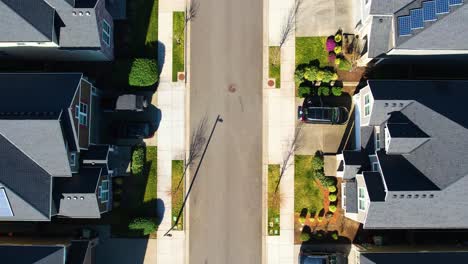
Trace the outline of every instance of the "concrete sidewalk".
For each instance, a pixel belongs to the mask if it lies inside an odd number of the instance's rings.
[[[185,11],[185,0],[159,0],[159,13],[158,36],[159,44],[158,48],[159,64],[161,68],[160,83],[157,92],[152,99],[152,104],[156,106],[161,110],[162,116],[158,130],[154,138],[146,140],[147,145],[158,145],[157,172],[158,181],[157,188],[157,197],[162,200],[164,207],[161,223],[159,227],[157,242],[148,243],[144,263],[179,264],[185,263],[185,231],[171,231],[172,237],[163,237],[164,233],[170,229],[172,223],[171,218],[172,213],[170,192],[171,188],[172,160],[185,160],[185,119],[186,91],[184,82],[172,82],[172,64],[173,12],[178,11]]]
[[[267,120],[268,140],[267,146],[268,152],[267,164],[282,164],[284,157],[289,149],[295,133],[295,85],[294,81],[295,59],[295,34],[293,31],[288,40],[284,44],[281,49],[281,82],[280,89],[264,88],[264,100],[267,112],[266,116]],[[284,175],[280,185],[280,189],[282,200],[280,207],[280,236],[266,236],[266,252],[268,264],[293,264],[297,256],[294,255],[294,156],[289,159],[289,166]],[[289,11],[294,4],[294,0],[269,0],[268,28],[269,36],[267,45],[272,46],[278,46],[280,38],[282,24],[287,17]],[[267,58],[264,71],[264,77],[268,79],[268,58]],[[265,46],[266,54],[268,54],[268,46]]]

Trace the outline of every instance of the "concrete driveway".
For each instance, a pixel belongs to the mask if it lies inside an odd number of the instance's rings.
[[[301,147],[296,153],[300,155],[314,155],[317,151],[321,151],[325,153],[337,153],[341,143],[345,135],[347,124],[341,125],[333,125],[311,124],[303,124],[302,129]],[[296,108],[303,104],[303,99],[299,98],[296,98]],[[353,118],[352,114],[350,118]],[[353,120],[349,120],[349,122]]]
[[[346,32],[353,32],[354,27],[353,16],[353,3],[358,1],[348,0],[303,0],[302,7],[296,21],[296,37],[313,36],[328,36],[336,33],[339,28],[342,28]]]

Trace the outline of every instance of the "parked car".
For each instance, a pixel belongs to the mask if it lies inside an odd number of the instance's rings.
[[[307,250],[301,249],[300,253],[299,254],[299,264],[341,264],[345,263],[343,254],[337,253],[322,253],[312,252]]]
[[[332,107],[324,106],[320,104],[315,106],[312,102],[313,100],[306,98],[304,101],[303,106],[298,106],[298,119],[306,123],[317,124],[338,124],[340,125],[345,123],[348,119],[349,114],[348,110],[344,107]]]
[[[113,125],[113,131],[115,131],[118,138],[133,138],[137,139],[150,138],[154,135],[154,132],[150,123],[144,122],[120,122],[118,123]]]
[[[132,111],[141,112],[145,110],[148,105],[148,101],[146,97],[142,95],[129,94],[120,95],[116,100],[114,96],[113,98],[105,98],[101,99],[101,106],[105,112],[121,111]]]

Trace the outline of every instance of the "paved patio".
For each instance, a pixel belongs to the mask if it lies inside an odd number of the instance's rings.
[[[302,7],[300,12],[296,21],[297,24],[296,29],[296,36],[300,37],[305,36],[328,36],[336,33],[339,28],[341,28],[346,32],[353,32],[354,27],[353,18],[353,0],[303,0]]]

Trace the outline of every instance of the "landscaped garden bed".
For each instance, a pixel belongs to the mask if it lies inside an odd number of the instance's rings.
[[[278,88],[280,87],[281,77],[280,79],[281,69],[281,48],[278,46],[272,46],[270,47],[269,48],[269,78],[274,79],[275,81],[275,87]]]
[[[110,213],[103,215],[103,222],[111,223],[111,228],[112,236],[119,237],[146,237],[155,238],[158,223],[156,206],[157,194],[157,147],[152,147],[138,146],[133,149],[131,168],[132,172],[131,176],[116,178],[113,179],[113,209]]]
[[[185,12],[173,12],[173,46],[172,57],[173,61],[172,66],[172,80],[177,82],[177,73],[185,71],[184,65],[185,43],[185,32],[184,34],[185,26]]]
[[[334,177],[325,176],[323,170],[324,164],[323,157],[319,152],[316,156],[308,155],[295,155],[295,243],[330,241],[349,241],[348,232],[345,225],[347,220],[342,217],[342,211],[339,199],[339,190],[340,182]],[[357,226],[350,223],[351,227],[356,228],[360,225],[357,222]]]
[[[281,204],[280,190],[277,186],[279,182],[280,172],[280,164],[269,164],[268,167],[268,234],[271,235],[276,236],[280,235],[280,202]]]
[[[172,179],[171,183],[172,183],[171,197],[172,203],[171,201],[172,209],[172,224],[175,224],[179,213],[182,208],[184,197],[184,183],[182,178],[184,171],[184,160],[172,160]],[[177,230],[182,230],[184,225],[183,224],[184,219],[182,214],[175,228]]]

